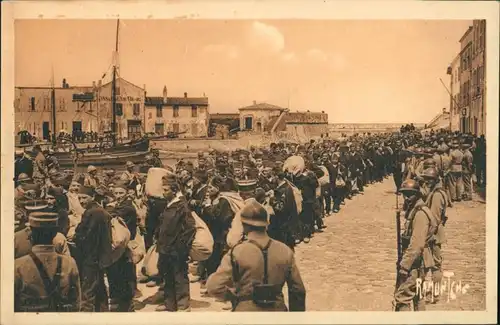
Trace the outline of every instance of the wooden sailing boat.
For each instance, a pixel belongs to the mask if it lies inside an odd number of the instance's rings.
[[[79,147],[73,143],[73,149],[69,152],[55,152],[54,154],[57,158],[61,167],[73,167],[75,163],[75,158],[78,166],[86,166],[90,165],[101,166],[105,165],[114,166],[123,166],[127,160],[136,163],[143,162],[146,156],[149,152],[149,145],[150,139],[146,137],[123,144],[117,144],[117,133],[116,110],[117,106],[116,99],[116,80],[118,60],[118,46],[120,21],[117,21],[115,54],[113,66],[112,89],[112,121],[111,126],[112,146],[109,148],[102,147],[91,150]],[[55,126],[55,93],[53,88],[52,97],[53,95],[52,106],[54,124]]]

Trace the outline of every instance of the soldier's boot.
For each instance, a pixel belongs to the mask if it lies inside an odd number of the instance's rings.
[[[411,311],[411,309],[410,305],[397,303],[394,310],[397,312]]]
[[[413,307],[414,311],[425,311],[426,309],[425,307],[426,303],[425,299],[420,299],[420,297],[416,296],[413,301]]]

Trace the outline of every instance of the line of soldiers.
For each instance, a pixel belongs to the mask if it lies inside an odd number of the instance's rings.
[[[405,224],[404,230],[401,235],[401,244],[402,253],[398,258],[397,268],[398,272],[394,298],[394,311],[425,310],[425,303],[436,303],[439,299],[441,289],[443,256],[442,251],[443,246],[446,242],[445,227],[447,220],[447,208],[451,208],[454,202],[467,201],[472,200],[474,167],[478,167],[470,148],[478,145],[471,136],[459,134],[452,135],[443,133],[426,137],[416,145],[410,146],[402,152],[404,156],[401,160],[400,176],[395,177],[398,195],[402,194],[404,198],[404,203],[403,207]],[[431,280],[427,282],[426,277],[431,272]],[[401,218],[398,211],[397,218]]]
[[[392,173],[398,189],[404,194],[410,188],[423,192],[422,180],[426,175],[419,166],[424,163],[418,150],[409,150],[421,143],[426,144],[429,140],[416,132],[363,136],[356,135],[342,142],[326,138],[306,144],[272,144],[267,148],[221,152],[211,151],[199,153],[196,162],[179,160],[175,166],[163,166],[157,151],[138,167],[128,161],[123,172],[119,177],[114,169],[100,170],[90,165],[85,174],[80,175],[54,168],[48,172],[43,153],[38,151],[39,161],[20,155],[16,163],[29,161],[45,172],[29,174],[16,172],[16,276],[16,311],[31,310],[42,311],[53,310],[52,286],[45,283],[43,274],[58,271],[56,257],[61,254],[76,261],[62,263],[61,277],[69,276],[65,264],[74,270],[72,280],[61,279],[61,283],[68,284],[56,300],[57,310],[106,311],[134,311],[133,298],[141,295],[136,282],[147,282],[147,286],[157,286],[164,294],[164,301],[157,311],[190,311],[188,269],[192,264],[194,272],[191,281],[201,281],[202,294],[209,294],[231,302],[231,309],[237,311],[262,310],[305,310],[305,290],[293,257],[294,247],[301,242],[308,243],[313,234],[325,228],[323,218],[339,211],[343,201],[363,192],[365,186],[382,180]],[[159,254],[157,274],[137,274],[129,247],[119,254],[114,253],[112,230],[115,217],[121,217],[130,233],[130,241],[143,235],[145,250],[155,246]],[[213,252],[206,261],[191,261],[188,253],[196,230],[191,212],[196,212],[209,229],[214,241]],[[150,168],[164,168],[170,173],[161,180],[162,196],[152,197],[144,190]],[[230,234],[237,215],[241,218],[244,236],[230,243]],[[33,249],[45,267],[45,272],[29,253],[32,247],[47,246],[46,256]],[[286,281],[289,289],[289,307],[284,306],[281,290]],[[269,295],[270,290],[273,302],[268,304],[253,296],[253,292]],[[261,250],[268,262],[265,274],[261,274],[262,256],[257,249]],[[226,294],[226,287],[237,287],[230,300]],[[33,231],[42,233],[43,241],[34,240]],[[265,286],[251,289],[253,281],[264,282]],[[410,187],[405,179],[417,179]],[[55,260],[44,264],[44,257]],[[414,207],[408,200],[407,209]],[[237,270],[240,274],[231,276]]]

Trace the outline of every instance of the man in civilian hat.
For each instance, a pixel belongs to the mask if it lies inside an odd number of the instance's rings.
[[[470,150],[470,144],[465,142],[461,145],[463,153],[462,170],[462,177],[464,188],[463,198],[466,202],[472,200],[472,190],[473,186],[472,182],[473,166],[473,156]]]
[[[450,153],[451,164],[450,169],[448,181],[451,198],[451,202],[457,201],[461,201],[463,183],[462,182],[462,173],[463,171],[462,166],[464,155],[459,149],[459,144],[456,140],[452,142],[452,149]]]
[[[79,188],[78,197],[81,205],[85,210],[79,223],[75,231],[74,241],[77,247],[75,256],[82,281],[82,311],[89,312],[100,312],[109,311],[108,300],[104,279],[105,270],[112,264],[112,247],[111,216],[106,210],[95,201],[95,189],[92,187],[83,186]]]
[[[208,293],[212,296],[224,298],[230,295],[232,299],[233,311],[245,312],[252,311],[305,311],[305,297],[306,291],[296,264],[293,251],[284,244],[267,236],[266,229],[268,222],[267,210],[254,199],[249,199],[241,211],[241,215],[244,231],[248,239],[234,246],[223,258],[221,264],[215,273],[210,276],[207,282]],[[288,309],[285,304],[282,289],[286,282],[288,289]]]
[[[193,182],[192,193],[189,203],[190,209],[194,211],[201,217],[202,209],[202,204],[205,199],[208,189],[207,185],[208,177],[206,170],[196,170],[192,178]]]
[[[270,217],[270,224],[268,229],[268,233],[270,237],[285,244],[293,250],[295,246],[294,232],[295,234],[298,223],[298,218],[297,207],[293,190],[285,178],[285,174],[282,170],[277,173],[277,186],[274,190],[274,195],[271,199],[271,205],[274,211],[274,215]]]
[[[126,312],[130,312],[134,310],[132,300],[136,291],[137,278],[135,265],[130,258],[129,254],[125,253],[118,260],[108,267],[106,271],[110,288],[109,292],[110,296],[110,311]],[[113,197],[114,201],[106,205],[106,210],[113,216],[118,216],[125,222],[130,233],[130,241],[135,240],[137,229],[137,213],[130,198],[127,196],[128,182],[120,180],[116,182],[113,191]]]
[[[265,192],[268,192],[272,190],[276,187],[276,180],[274,176],[273,175],[273,162],[264,159],[262,167],[259,172],[258,179],[259,186],[265,190]]]
[[[58,233],[58,217],[57,213],[41,212],[32,212],[29,216],[29,223],[31,231],[30,238],[33,247],[28,254],[15,260],[14,283],[15,298],[14,305],[15,312],[76,312],[80,311],[81,292],[79,272],[75,261],[71,256],[58,254],[53,243]]]
[[[162,178],[164,195],[167,202],[165,209],[160,217],[160,223],[156,231],[155,236],[157,240],[157,250],[159,254],[158,268],[164,280],[164,303],[156,308],[156,311],[168,311],[172,312],[179,311],[190,311],[190,288],[188,274],[188,260],[189,254],[196,229],[194,220],[174,174],[168,174]]]

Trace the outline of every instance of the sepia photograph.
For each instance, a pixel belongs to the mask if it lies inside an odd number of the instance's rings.
[[[260,312],[400,312],[496,312],[497,296],[488,296],[497,284],[487,280],[492,264],[496,265],[497,215],[488,215],[497,207],[497,165],[486,158],[498,159],[498,58],[491,57],[491,30],[498,28],[498,21],[477,17],[430,19],[326,19],[247,17],[136,17],[115,15],[88,19],[44,15],[12,20],[12,82],[10,102],[2,101],[2,193],[9,192],[10,210],[5,210],[6,197],[2,198],[2,269],[13,273],[11,282],[2,270],[2,300],[11,300],[14,316],[34,314],[42,321],[51,313],[90,313],[114,322],[107,313],[136,313],[185,312],[198,313],[203,323],[203,313]]]

